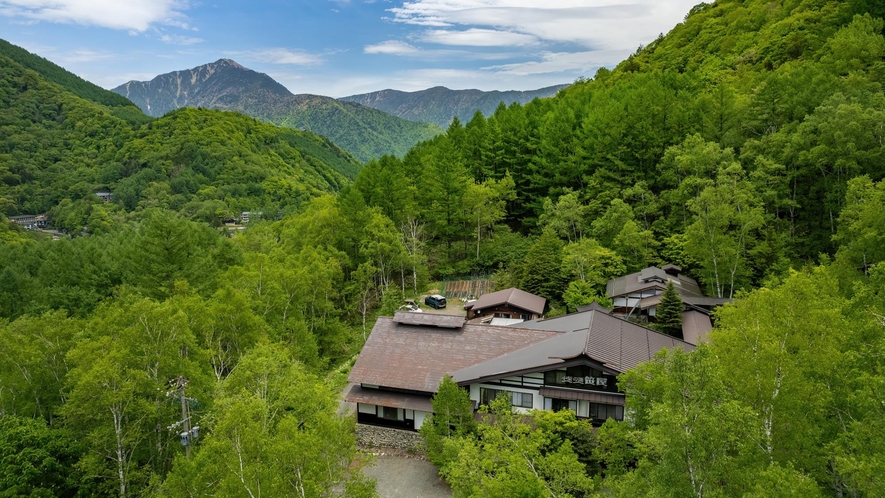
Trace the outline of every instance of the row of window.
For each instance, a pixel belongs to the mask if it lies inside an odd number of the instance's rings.
[[[514,392],[506,390],[486,388],[482,387],[480,390],[480,400],[481,404],[488,405],[500,396],[505,396],[509,398],[513,406],[528,408],[533,408],[533,395],[529,393]]]
[[[605,420],[611,418],[618,420],[624,420],[624,407],[622,406],[593,403],[589,403],[589,413],[582,413],[578,414],[578,405],[576,400],[548,399],[548,406],[544,407],[556,411],[563,409],[569,409],[581,416],[589,416],[589,418],[597,420]],[[481,387],[480,390],[480,400],[481,404],[488,405],[500,396],[506,396],[511,402],[512,406],[527,408],[533,408],[533,394]]]

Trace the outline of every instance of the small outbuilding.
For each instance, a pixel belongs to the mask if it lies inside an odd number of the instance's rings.
[[[545,298],[530,293],[516,288],[510,288],[504,290],[482,295],[477,300],[468,302],[464,307],[467,312],[467,319],[483,317],[526,320],[536,320],[543,316],[547,302]]]

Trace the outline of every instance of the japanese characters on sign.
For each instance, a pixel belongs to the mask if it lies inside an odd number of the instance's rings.
[[[580,384],[590,386],[594,386],[607,387],[608,379],[604,377],[596,377],[586,376],[582,377],[574,376],[565,376],[562,381],[567,384]]]

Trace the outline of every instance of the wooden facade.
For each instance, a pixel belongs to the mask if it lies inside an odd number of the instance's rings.
[[[508,303],[505,303],[500,305],[478,310],[471,309],[467,311],[467,318],[470,319],[485,317],[523,319],[527,321],[541,318],[541,315],[515,306]]]

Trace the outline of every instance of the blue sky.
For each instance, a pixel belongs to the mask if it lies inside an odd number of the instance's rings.
[[[273,0],[232,1],[192,0],[0,0],[0,37],[45,57],[100,86],[111,88],[130,80],[147,80],[162,73],[194,67],[228,57],[250,68],[270,75],[295,93],[310,93],[339,97],[389,88],[413,91],[440,85],[455,89],[526,90],[572,81],[581,76],[591,77],[600,66],[612,67],[641,45],[672,29],[698,0],[327,0],[295,1]]]

